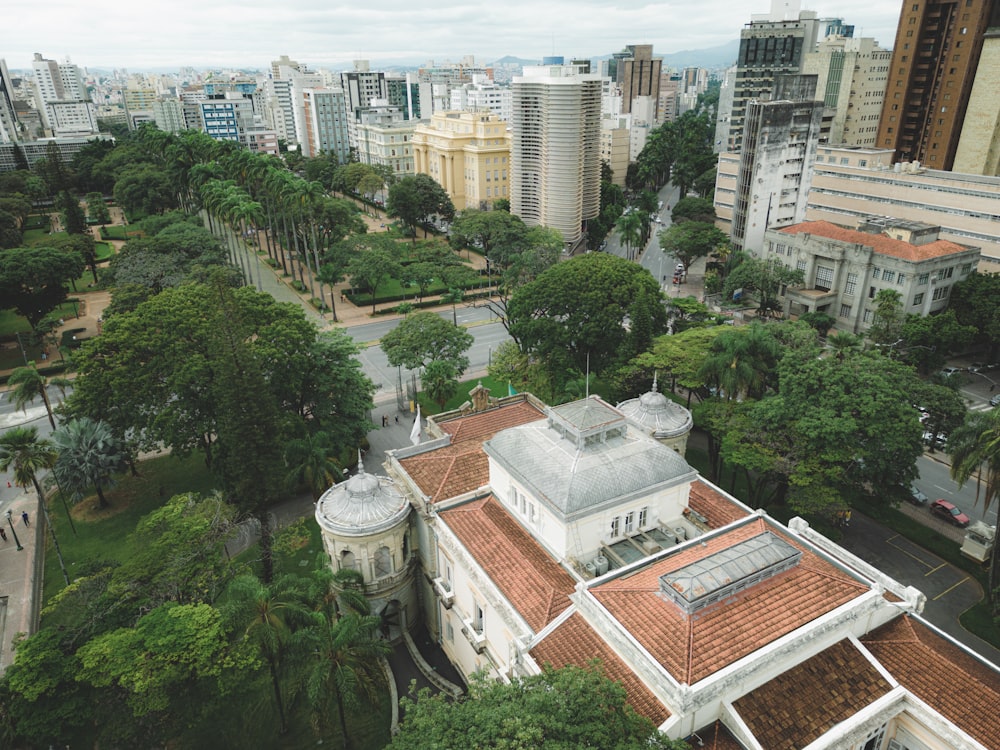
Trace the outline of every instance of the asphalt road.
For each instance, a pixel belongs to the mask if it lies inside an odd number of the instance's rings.
[[[983,520],[990,525],[997,525],[998,521],[997,507],[992,507],[984,514],[981,501],[976,503],[976,484],[972,480],[960,489],[950,476],[950,466],[942,461],[943,455],[939,452],[919,457],[917,464],[919,479],[913,483],[926,494],[930,501],[942,498],[954,503],[974,521]],[[947,522],[937,521],[943,525]]]

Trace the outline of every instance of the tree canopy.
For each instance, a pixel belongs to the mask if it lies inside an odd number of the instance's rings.
[[[381,346],[391,366],[403,366],[412,371],[427,367],[433,360],[450,363],[459,377],[470,364],[466,353],[475,339],[464,328],[458,327],[433,312],[420,312],[409,315],[381,339]]]
[[[0,251],[0,304],[26,318],[33,329],[37,328],[40,321],[67,298],[67,285],[81,275],[84,269],[84,262],[78,253],[45,246],[35,246],[9,249]]]
[[[463,750],[470,747],[512,750],[577,750],[583,748],[598,750],[683,750],[688,745],[662,736],[649,720],[638,715],[626,702],[624,688],[606,677],[598,667],[583,668],[569,666],[559,669],[547,669],[538,675],[514,679],[509,685],[481,677],[471,684],[469,699],[452,703],[442,695],[432,696],[426,690],[413,698],[404,698],[405,717],[389,748],[435,747],[444,750]]]
[[[555,368],[570,367],[582,373],[586,370],[589,356],[590,369],[599,372],[629,354],[629,322],[640,315],[648,319],[650,335],[655,336],[665,331],[667,319],[658,283],[645,269],[619,257],[603,253],[591,253],[554,265],[514,292],[509,305],[511,332],[524,352],[534,354],[550,361]]]

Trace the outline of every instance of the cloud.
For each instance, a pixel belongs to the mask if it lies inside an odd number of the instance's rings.
[[[632,43],[652,43],[657,54],[717,46],[737,38],[752,13],[768,12],[768,0],[757,0],[756,7],[731,0],[702,0],[695,7],[685,1],[608,4],[599,0],[512,1],[483,5],[451,0],[381,0],[377,3],[307,0],[276,3],[271,0],[247,0],[238,4],[182,0],[150,0],[133,6],[107,0],[53,0],[43,3],[21,3],[15,13],[18,22],[0,30],[0,47],[10,69],[29,69],[33,51],[58,60],[69,57],[82,67],[143,69],[188,66],[214,66],[264,69],[282,53],[313,67],[342,67],[358,57],[383,63],[457,60],[468,54],[485,63],[508,54],[535,59],[547,54],[586,57],[610,53]],[[838,16],[857,26],[856,35],[875,36],[885,48],[892,46],[899,10],[896,4],[845,0],[817,10],[821,17]]]

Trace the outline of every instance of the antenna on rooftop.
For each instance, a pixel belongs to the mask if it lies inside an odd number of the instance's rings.
[[[589,399],[589,350],[587,353],[586,364],[585,387],[585,397]]]

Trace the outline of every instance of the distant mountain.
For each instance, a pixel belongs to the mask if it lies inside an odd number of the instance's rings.
[[[727,43],[719,46],[697,50],[686,50],[662,55],[665,67],[687,67],[720,68],[728,67],[736,62],[739,50],[739,39],[735,39]]]
[[[490,67],[506,65],[518,65],[522,66],[527,65],[538,65],[540,61],[537,59],[524,59],[509,55],[507,55],[488,64],[487,67]]]

